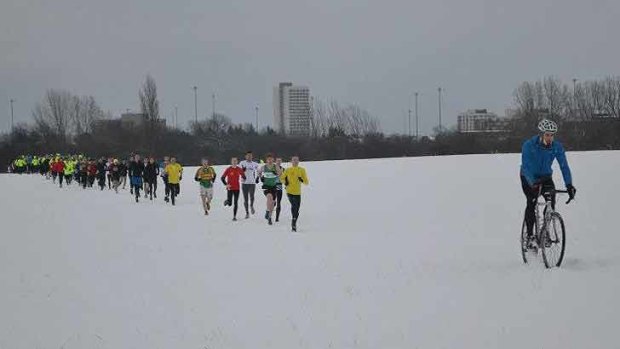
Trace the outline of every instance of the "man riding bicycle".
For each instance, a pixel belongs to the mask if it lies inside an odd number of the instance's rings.
[[[558,141],[554,141],[555,134],[559,128],[556,123],[548,119],[544,119],[538,124],[539,134],[524,142],[522,149],[522,161],[520,173],[521,178],[522,188],[527,200],[525,217],[528,240],[532,245],[533,235],[533,230],[535,222],[535,209],[538,196],[546,192],[551,191],[552,195],[544,197],[547,201],[551,200],[552,206],[555,209],[555,185],[552,178],[553,172],[551,166],[556,158],[559,164],[570,200],[574,199],[576,193],[576,189],[572,184],[572,178],[571,173],[562,144]]]

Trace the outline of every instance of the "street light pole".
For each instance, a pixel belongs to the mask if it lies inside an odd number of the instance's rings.
[[[259,107],[257,104],[255,107],[256,126],[256,131],[258,134],[259,130]]]
[[[419,125],[418,106],[418,97],[419,93],[417,92],[416,91],[414,95],[415,97],[415,110],[416,128],[416,140],[418,140],[419,136]]]
[[[11,135],[13,135],[14,129],[14,109],[13,105],[15,101],[14,99],[10,99],[11,117]]]
[[[178,127],[178,107],[179,106],[175,105],[174,122],[174,126],[176,130]]]
[[[194,86],[193,89],[194,89],[195,101],[195,122],[198,123],[198,119],[197,102],[197,86]]]
[[[441,106],[442,108],[441,101],[442,93],[442,89],[440,86],[438,89],[438,105],[439,123],[439,130],[440,134],[442,131],[442,113]]]
[[[212,95],[212,117],[216,116],[215,115],[215,107],[216,97],[214,92]]]
[[[573,93],[572,104],[573,114],[575,114],[576,108],[577,110],[576,95],[576,84],[578,80],[575,78],[572,79],[573,83]],[[573,116],[574,118],[574,115]]]
[[[411,105],[411,99],[409,96],[408,107],[408,137],[410,137],[412,136],[411,129],[411,116],[412,112]]]

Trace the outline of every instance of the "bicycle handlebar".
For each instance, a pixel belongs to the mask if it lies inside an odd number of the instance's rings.
[[[556,193],[568,194],[570,193],[566,190],[555,190]],[[569,196],[568,202],[567,200],[565,204],[569,204],[574,198],[570,198]]]
[[[550,190],[546,191],[546,193],[557,194],[557,193],[564,194],[569,194],[568,190],[560,190],[552,189],[554,190]],[[569,204],[574,198],[569,198],[569,200],[564,204]],[[544,195],[545,194],[541,192],[541,194],[542,194]],[[542,187],[541,190],[542,192]]]

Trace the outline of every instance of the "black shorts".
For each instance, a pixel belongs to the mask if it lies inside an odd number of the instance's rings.
[[[263,186],[263,189],[262,187],[265,196],[267,196],[269,194],[273,195],[272,196],[272,198],[276,198],[277,196],[277,191],[278,191],[276,187],[267,187]]]

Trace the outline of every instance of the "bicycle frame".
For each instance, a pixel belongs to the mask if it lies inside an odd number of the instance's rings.
[[[569,192],[565,190],[549,190],[542,194],[542,187],[539,192],[539,196],[537,198],[537,202],[535,212],[535,234],[536,240],[540,245],[541,239],[541,233],[545,230],[546,226],[551,220],[551,216],[555,211],[552,205],[552,197],[556,195],[554,194],[561,193],[567,194]],[[544,202],[540,201],[539,197],[543,197]],[[541,214],[540,210],[544,207],[542,214]]]

